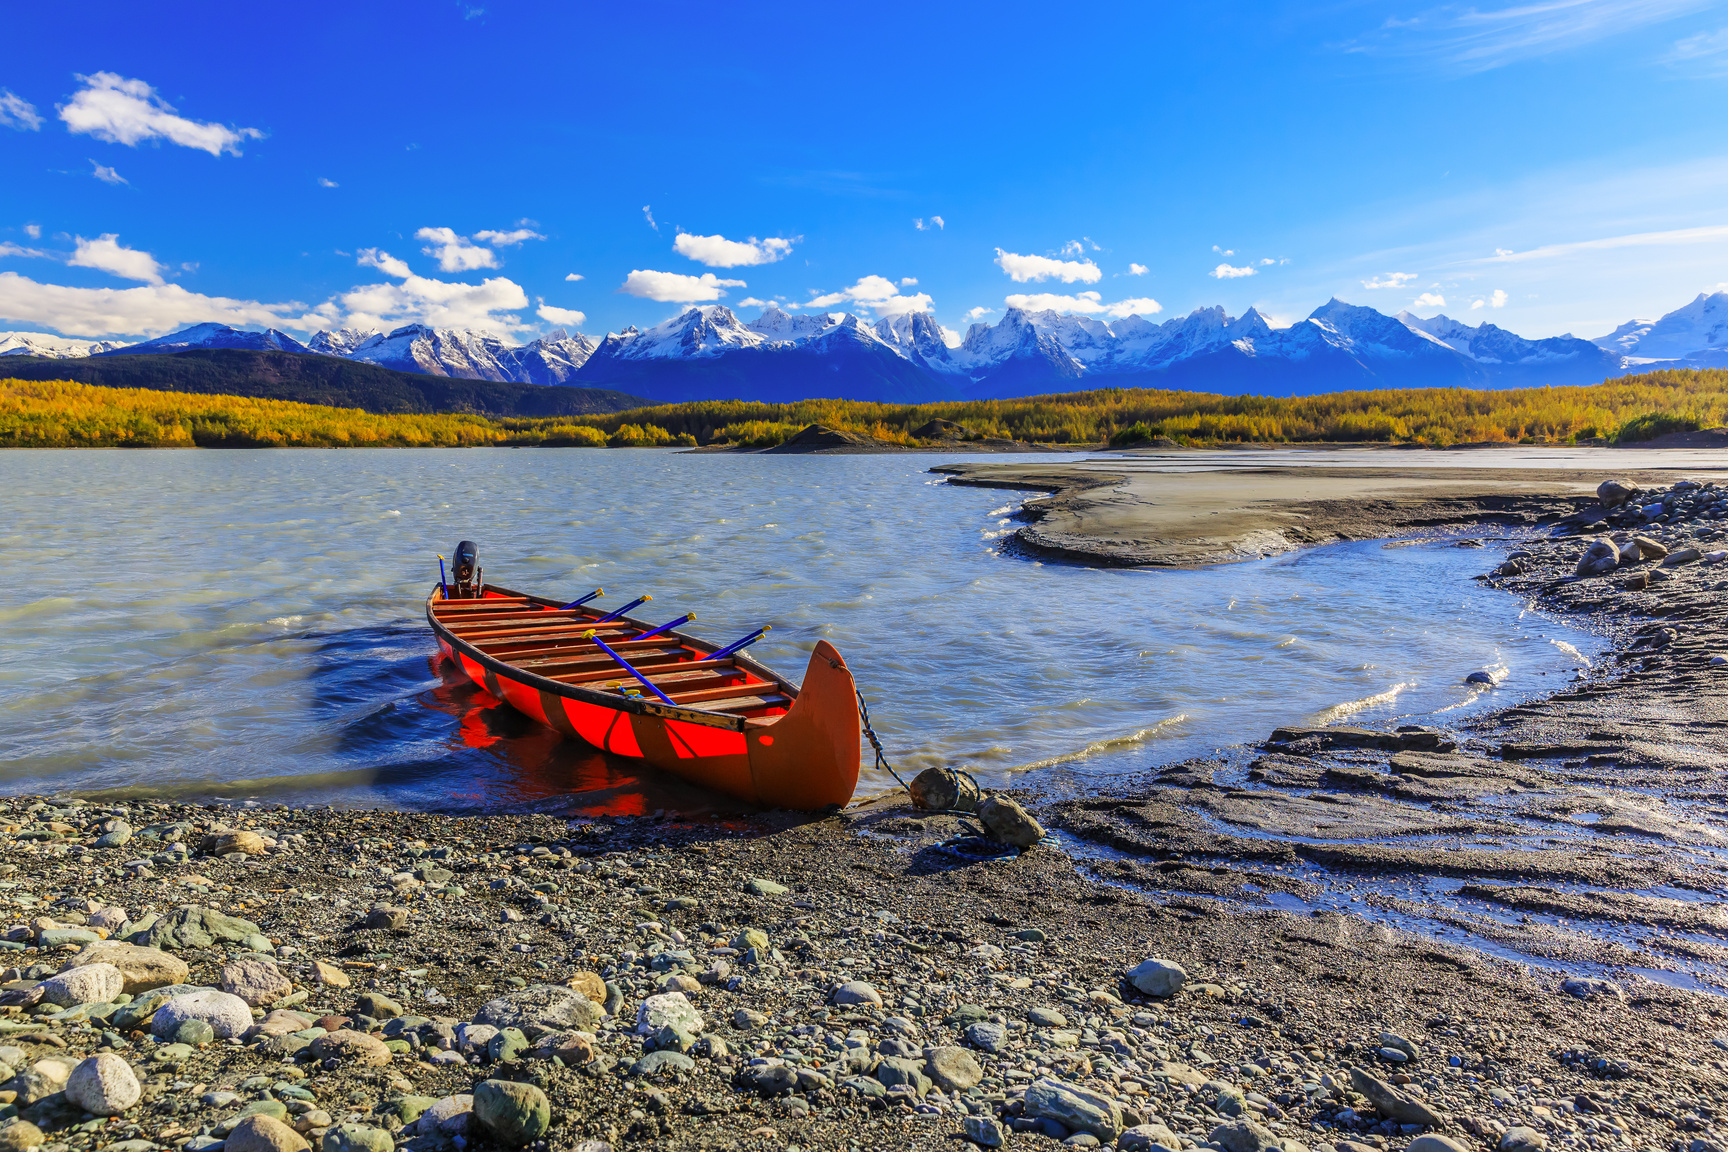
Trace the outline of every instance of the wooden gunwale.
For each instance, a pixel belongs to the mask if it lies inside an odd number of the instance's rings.
[[[652,715],[738,731],[766,727],[760,721],[780,718],[742,717],[713,707],[706,709],[681,706],[670,707],[657,700],[644,700],[596,690],[550,678],[511,663],[452,630],[438,615],[434,605],[469,603],[438,600],[441,588],[436,585],[428,595],[426,617],[434,633],[452,649],[484,669],[534,690],[635,715]],[[777,689],[776,697],[789,709],[799,690],[740,651],[729,658],[739,667]],[[626,641],[612,646],[623,651],[636,644],[666,648],[672,641],[684,646],[698,660],[718,647],[672,629],[646,641]],[[555,609],[561,606],[557,602],[488,584],[481,591],[502,594],[492,598],[494,602],[505,598]],[[735,701],[716,701],[716,705],[735,704],[748,709],[781,705],[762,703],[767,697],[748,696]],[[657,626],[622,616],[614,622],[646,631]],[[519,643],[535,643],[544,637],[537,638]]]

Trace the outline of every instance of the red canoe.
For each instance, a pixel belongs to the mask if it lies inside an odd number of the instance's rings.
[[[616,755],[642,759],[660,769],[764,807],[814,811],[850,801],[859,775],[861,729],[853,677],[839,653],[825,641],[817,642],[800,689],[739,651],[711,659],[721,646],[624,616],[600,622],[609,613],[590,607],[563,608],[558,601],[476,582],[434,587],[426,603],[427,618],[445,656],[497,698],[534,719]],[[641,674],[647,684],[622,666],[620,659]]]

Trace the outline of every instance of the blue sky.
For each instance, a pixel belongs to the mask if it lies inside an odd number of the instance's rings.
[[[1332,296],[1381,308],[1489,320],[1525,335],[1600,335],[1627,318],[1663,313],[1728,281],[1728,4],[1682,0],[1564,0],[1473,8],[1428,3],[1133,5],[588,5],[436,1],[393,5],[35,5],[8,13],[8,59],[0,68],[0,329],[136,338],[207,319],[296,331],[348,323],[484,326],[523,340],[558,324],[595,333],[662,321],[689,303],[766,301],[879,315],[925,306],[956,332],[1018,300],[1108,317],[1133,311],[1161,320],[1213,303],[1292,321]]]

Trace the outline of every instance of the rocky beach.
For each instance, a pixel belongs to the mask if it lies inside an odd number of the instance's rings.
[[[1516,480],[1455,476],[1388,498],[1385,480],[1359,474],[1354,494],[1231,480],[1261,494],[1237,522],[1278,535],[1446,533],[1443,546],[1497,546],[1481,578],[1610,636],[1614,651],[1555,692],[1481,684],[1516,701],[1454,725],[1298,726],[1083,797],[1015,792],[1050,834],[1019,852],[985,836],[975,815],[922,811],[900,792],[821,817],[779,813],[701,824],[662,817],[583,819],[167,802],[130,792],[7,799],[0,807],[0,890],[13,910],[1,927],[0,1149],[228,1152],[659,1148],[833,1149],[1098,1146],[1227,1152],[1535,1152],[1543,1148],[1722,1152],[1718,1111],[1728,1106],[1727,920],[1721,915],[1727,641],[1721,633],[1727,498],[1711,476],[1634,473]],[[1125,511],[1102,532],[1068,531],[1092,556],[1145,564],[1146,549],[1231,536],[1136,527]],[[1318,504],[1367,499],[1381,500],[1316,527]]]

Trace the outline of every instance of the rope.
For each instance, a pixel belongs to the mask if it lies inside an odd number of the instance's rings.
[[[937,850],[969,861],[1017,854],[1016,849],[993,840],[976,811],[952,809],[933,810],[933,814],[945,814],[977,822],[977,834],[954,836],[934,846]],[[910,794],[911,788],[888,760],[880,740],[870,722],[868,707],[860,689],[857,693],[862,730],[874,750],[877,767],[885,770]],[[962,769],[948,768],[948,772],[969,782],[981,801],[984,793],[974,776]]]

